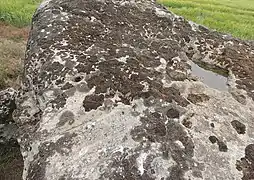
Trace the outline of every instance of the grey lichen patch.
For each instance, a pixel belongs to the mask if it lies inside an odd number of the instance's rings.
[[[66,110],[68,111],[63,112],[59,119],[59,123],[58,121],[57,126],[62,126],[66,124],[67,123],[71,124],[69,125],[74,124],[72,123],[76,120],[75,119],[73,112]]]
[[[82,82],[83,83],[79,83],[76,87],[79,92],[88,92],[90,90],[87,85],[86,83]]]
[[[36,179],[41,180],[45,179],[46,173],[46,167],[48,163],[48,158],[54,155],[56,152],[60,154],[68,155],[69,152],[71,152],[71,148],[74,143],[75,142],[71,140],[78,135],[74,133],[72,134],[66,133],[65,135],[60,138],[55,142],[44,142],[40,145],[38,155],[37,153],[34,157],[34,159],[31,163],[27,171],[27,178],[30,179]]]
[[[69,89],[65,90],[64,94],[68,97],[70,97],[74,95],[77,90],[76,87],[72,87]]]
[[[172,179],[179,178],[183,178],[185,171],[189,169],[189,165],[193,163],[191,159],[193,155],[194,151],[194,145],[191,139],[180,124],[177,123],[173,120],[169,120],[166,114],[161,114],[154,112],[156,113],[148,113],[145,117],[141,118],[142,125],[135,128],[131,133],[134,140],[140,142],[141,144],[160,143],[161,145],[160,151],[161,155],[160,156],[170,161],[175,161],[174,165],[170,167],[170,172],[166,178]],[[143,177],[152,177],[147,174],[149,172],[144,172]],[[174,141],[178,141],[183,145],[179,146]],[[147,165],[149,165],[149,161],[147,161]],[[177,116],[178,117],[179,113]]]
[[[242,123],[236,120],[235,120],[231,122],[231,124],[235,130],[236,130],[238,134],[245,134],[246,132],[246,126]]]

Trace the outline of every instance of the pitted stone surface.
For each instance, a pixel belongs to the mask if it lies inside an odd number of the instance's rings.
[[[27,48],[23,87],[17,99],[17,110],[13,113],[20,130],[20,142],[25,163],[23,178],[30,180],[86,179],[137,180],[177,180],[182,180],[252,179],[253,155],[251,151],[254,138],[254,73],[254,49],[252,44],[217,33],[195,24],[173,14],[151,0],[51,0],[43,2],[33,17],[33,24]],[[220,68],[228,77],[228,91],[221,91],[211,88],[194,77],[191,70],[190,62],[197,62]]]

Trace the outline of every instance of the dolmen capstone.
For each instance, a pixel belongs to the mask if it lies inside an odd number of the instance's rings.
[[[34,14],[30,36],[27,47],[22,89],[16,99],[16,109],[12,116],[19,128],[19,141],[24,162],[23,180],[203,180],[250,180],[254,178],[254,43],[234,38],[188,21],[172,13],[152,0],[45,0]],[[220,77],[226,78],[225,89],[214,88],[205,79],[193,72],[193,64]],[[210,79],[211,84],[220,83],[218,79]]]

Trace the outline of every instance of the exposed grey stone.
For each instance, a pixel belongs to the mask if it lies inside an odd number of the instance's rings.
[[[173,14],[151,0],[48,0],[42,4],[33,17],[33,24],[28,45],[22,91],[16,100],[17,106],[14,117],[20,131],[19,141],[25,163],[24,167],[23,178],[29,180],[87,179],[91,180],[100,179],[120,180],[125,179],[147,180],[166,179],[198,179],[213,180],[220,179],[228,180],[237,179],[251,179],[253,166],[254,116],[254,49],[252,43],[224,35],[195,24]],[[213,71],[227,78],[228,90],[222,91],[210,87],[192,73],[191,63],[205,64]]]

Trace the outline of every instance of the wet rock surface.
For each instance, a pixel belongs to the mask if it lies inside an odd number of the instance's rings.
[[[175,15],[153,1],[145,0],[122,1],[114,0],[48,0],[43,2],[33,18],[33,24],[27,48],[23,87],[16,100],[17,108],[14,113],[14,118],[19,128],[19,140],[24,160],[23,178],[28,180],[89,179],[110,179],[114,180],[129,179],[146,180],[207,179],[252,179],[253,155],[251,150],[254,138],[254,79],[254,46],[250,43],[211,31]],[[218,70],[227,78],[227,90],[223,91],[209,86],[192,72],[191,62],[206,64],[214,72]]]

